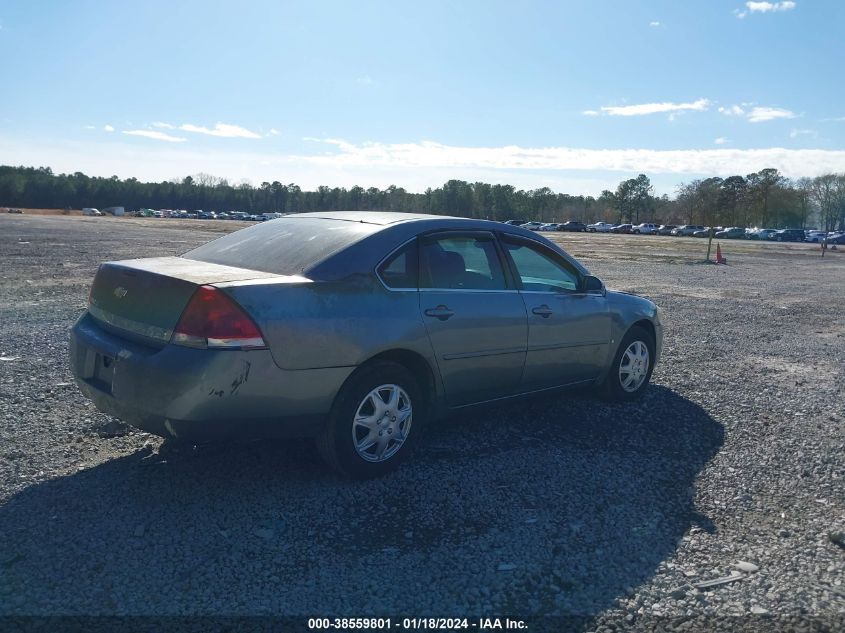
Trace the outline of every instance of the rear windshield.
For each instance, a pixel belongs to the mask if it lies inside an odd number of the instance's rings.
[[[234,232],[187,252],[182,256],[188,259],[261,271],[282,275],[296,275],[333,254],[384,227],[373,224],[333,219],[284,217]]]

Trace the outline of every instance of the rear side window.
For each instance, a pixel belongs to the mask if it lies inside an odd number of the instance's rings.
[[[377,270],[378,275],[387,287],[393,289],[418,289],[418,249],[416,240],[413,240],[388,258]]]
[[[420,244],[420,287],[435,289],[481,290],[506,290],[506,282],[493,235],[445,235],[426,237]]]

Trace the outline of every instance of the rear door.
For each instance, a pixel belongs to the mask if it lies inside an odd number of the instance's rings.
[[[502,241],[506,255],[514,272],[526,310],[528,322],[528,340],[526,362],[521,383],[523,391],[539,388],[569,384],[596,378],[605,366],[610,343],[610,315],[605,293],[588,293],[581,291],[582,275],[564,257],[542,244],[525,238],[503,235]]]
[[[506,272],[501,251],[493,234],[488,232],[440,232],[420,237],[420,309],[440,370],[448,404],[454,406],[487,400],[514,393],[519,387],[526,353],[527,331],[525,307],[520,296]]]

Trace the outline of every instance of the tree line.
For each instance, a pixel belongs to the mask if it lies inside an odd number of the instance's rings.
[[[651,222],[753,227],[845,229],[845,173],[790,180],[771,167],[745,176],[699,179],[678,185],[675,198],[655,195],[649,178],[644,174],[620,182],[615,191],[605,190],[598,197],[556,193],[547,187],[525,190],[510,185],[450,180],[443,185],[417,194],[392,185],[384,189],[355,186],[350,188],[321,186],[309,192],[296,185],[273,181],[254,186],[247,182],[232,184],[226,180],[202,173],[176,180],[143,183],[135,178],[93,177],[80,173],[56,174],[48,167],[0,166],[0,205],[30,208],[69,208],[122,206],[130,210],[139,208],[292,213],[312,211],[361,210],[420,212],[502,220],[566,221]]]

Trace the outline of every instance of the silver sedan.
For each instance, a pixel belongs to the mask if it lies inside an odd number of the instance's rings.
[[[179,256],[102,263],[93,281],[88,308],[73,328],[70,343],[71,366],[80,389],[99,409],[148,432],[187,442],[311,435],[329,464],[350,477],[376,477],[395,468],[417,444],[428,420],[465,407],[573,386],[596,386],[607,398],[634,399],[646,388],[661,349],[662,330],[656,306],[646,299],[610,290],[558,246],[535,232],[496,222],[405,213],[334,212],[291,215],[234,232]]]

